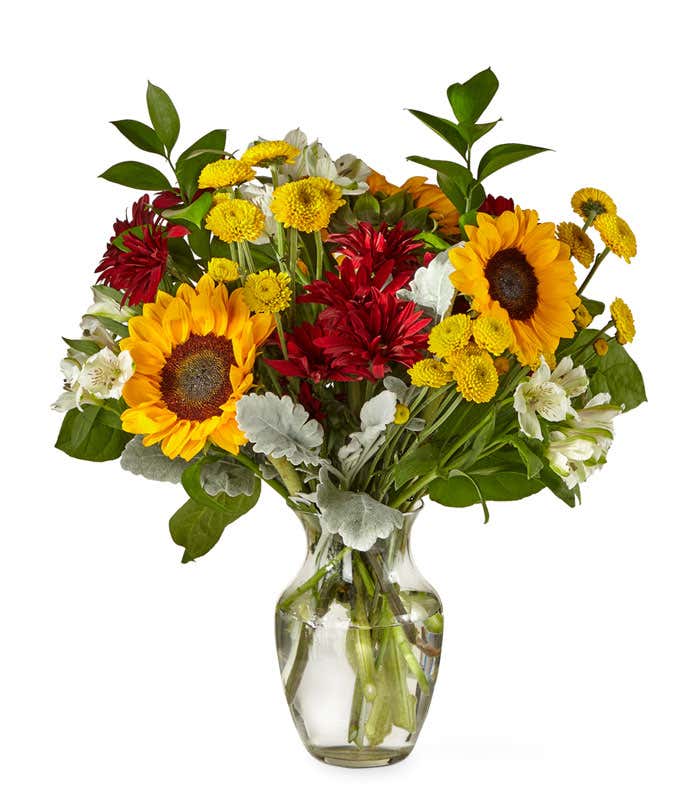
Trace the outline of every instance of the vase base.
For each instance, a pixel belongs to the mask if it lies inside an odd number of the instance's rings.
[[[335,747],[325,747],[307,746],[308,751],[317,759],[327,764],[350,768],[367,768],[391,765],[403,760],[410,754],[412,747],[398,748],[361,748],[341,746]]]

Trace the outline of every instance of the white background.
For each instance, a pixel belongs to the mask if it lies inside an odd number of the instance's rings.
[[[181,3],[19,3],[3,11],[2,78],[2,387],[3,511],[0,550],[0,788],[6,794],[194,792],[198,794],[266,788],[281,792],[360,790],[486,792],[679,792],[679,545],[676,503],[678,344],[677,41],[664,4],[507,2]],[[523,141],[556,149],[491,177],[487,187],[540,210],[543,219],[568,219],[571,192],[590,183],[608,190],[637,233],[640,253],[630,266],[610,256],[594,283],[601,298],[624,297],[635,311],[639,332],[631,351],[645,370],[650,403],[619,420],[609,465],[584,487],[584,506],[571,511],[546,493],[520,503],[494,506],[488,527],[477,510],[451,511],[430,505],[414,534],[416,560],[445,601],[447,628],[440,680],[428,721],[412,758],[395,768],[359,772],[325,767],[307,756],[292,726],[280,687],[272,631],[274,601],[303,558],[303,535],[279,502],[266,493],[255,513],[231,528],[208,558],[184,567],[167,531],[167,519],[183,500],[180,487],[157,485],[121,472],[117,464],[89,464],[69,459],[52,448],[60,418],[47,409],[59,391],[60,334],[75,335],[112,222],[136,194],[95,178],[105,167],[138,154],[106,121],[145,117],[146,78],[164,87],[177,103],[183,123],[180,147],[213,127],[227,126],[235,149],[258,135],[277,137],[299,124],[336,154],[353,151],[397,182],[418,171],[405,162],[405,155],[448,156],[446,145],[403,110],[409,106],[446,114],[445,86],[492,64],[502,83],[491,112],[505,117],[492,142]]]

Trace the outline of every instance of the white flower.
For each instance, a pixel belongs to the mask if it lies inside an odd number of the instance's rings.
[[[589,381],[583,365],[574,368],[571,357],[562,358],[552,373],[550,380],[562,387],[570,399],[582,394],[587,390]]]
[[[101,347],[116,348],[116,342],[111,332],[105,327],[97,316],[91,315],[85,315],[82,319],[80,325],[84,338],[88,339],[95,342]]]
[[[286,141],[301,151],[294,164],[284,164],[280,169],[280,175],[286,179],[297,180],[306,177],[322,177],[328,179],[341,187],[344,194],[351,195],[357,195],[368,191],[368,184],[360,178],[371,172],[361,161],[351,155],[345,155],[337,161],[333,161],[330,155],[318,140],[309,144],[306,136],[301,130],[297,129],[288,133],[285,137]]]
[[[302,405],[293,402],[289,396],[280,397],[268,391],[263,395],[252,394],[241,397],[237,404],[236,419],[240,429],[254,446],[255,452],[278,458],[284,457],[295,466],[302,464],[319,464],[320,460],[317,450],[323,441],[323,429],[317,421],[311,418]]]
[[[360,412],[360,430],[350,434],[350,441],[338,450],[338,457],[342,464],[344,471],[348,471],[366,462],[377,450],[381,445],[384,439],[384,432],[388,424],[393,422],[395,415],[397,400],[396,393],[386,390],[364,403]]]
[[[407,290],[400,290],[398,294],[401,298],[412,301],[424,308],[432,310],[440,320],[449,308],[454,296],[454,288],[451,282],[450,277],[454,269],[449,257],[449,249],[441,252],[431,260],[427,267],[421,267],[416,270]]]
[[[572,488],[583,482],[606,462],[606,457],[613,439],[613,418],[621,412],[621,408],[610,403],[610,394],[602,393],[594,397],[565,424],[550,433],[550,442],[546,451],[546,456],[552,469],[563,478],[567,487]]]
[[[130,352],[126,350],[121,352],[117,355],[108,348],[104,348],[97,353],[89,357],[83,365],[78,378],[78,388],[100,399],[121,398],[123,386],[134,373],[134,363]]]
[[[92,315],[98,317],[103,317],[124,323],[136,313],[128,306],[121,306],[112,296],[107,287],[100,285],[95,285],[92,289],[94,301],[86,311],[84,315]]]
[[[253,203],[261,210],[265,218],[264,234],[259,239],[255,241],[255,244],[262,244],[269,241],[269,237],[273,237],[276,233],[277,229],[277,223],[271,211],[270,206],[273,193],[273,188],[270,184],[261,185],[250,183],[244,185],[239,188],[239,196]]]
[[[514,395],[514,407],[517,413],[521,430],[527,436],[538,439],[543,439],[542,432],[537,414],[549,421],[556,422],[563,421],[571,410],[571,404],[567,393],[562,385],[551,380],[551,373],[548,365],[543,358],[540,365],[530,378],[517,386]]]
[[[78,379],[80,375],[82,365],[86,359],[86,355],[74,350],[69,350],[69,356],[63,359],[60,363],[60,369],[62,373],[64,382],[64,391],[51,406],[54,410],[61,412],[66,412],[77,407],[83,403],[90,402],[83,394],[78,395]]]

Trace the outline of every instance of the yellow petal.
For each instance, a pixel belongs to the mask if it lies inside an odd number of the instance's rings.
[[[174,345],[178,345],[186,341],[189,335],[191,327],[191,317],[189,309],[187,305],[183,300],[176,298],[168,307],[163,318],[163,328],[165,332],[171,339]]]
[[[153,344],[166,356],[170,354],[172,349],[170,342],[164,334],[162,327],[157,321],[149,317],[139,316],[129,318],[128,326],[132,335],[136,336],[140,340],[149,342]]]

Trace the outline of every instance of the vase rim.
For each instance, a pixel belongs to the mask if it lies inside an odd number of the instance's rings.
[[[422,510],[424,506],[424,502],[423,499],[418,499],[408,511],[399,511],[404,518],[417,516]],[[309,518],[311,515],[319,519],[320,515],[318,512],[312,512],[300,509],[293,509],[293,511],[299,518]]]

